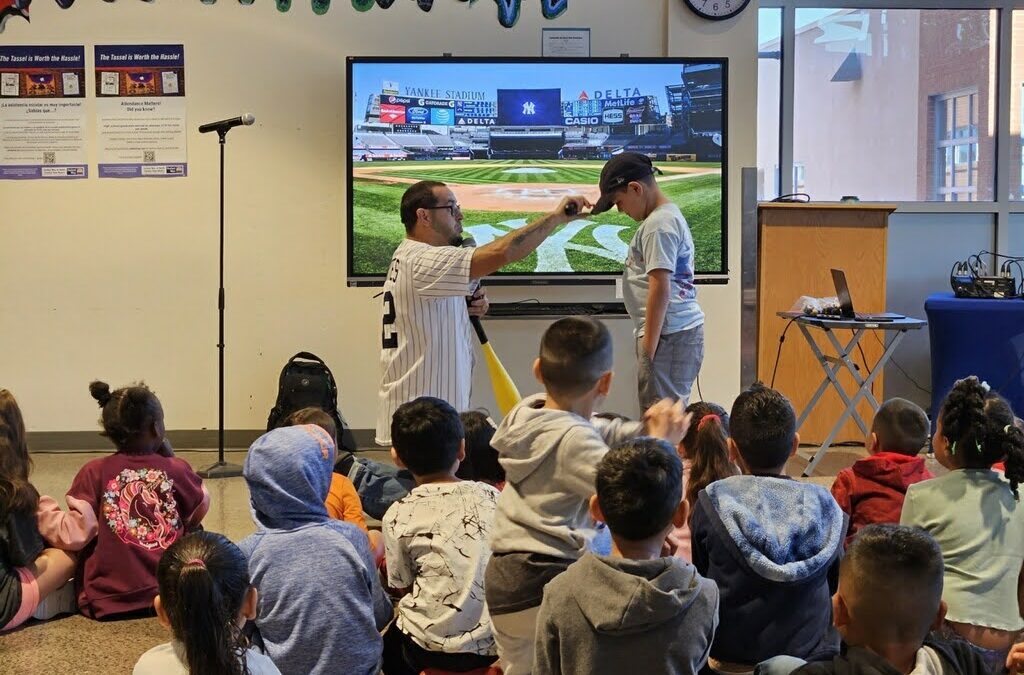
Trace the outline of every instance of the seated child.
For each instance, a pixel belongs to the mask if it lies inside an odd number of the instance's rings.
[[[720,622],[711,651],[712,659],[729,664],[753,665],[782,654],[809,660],[828,659],[838,651],[840,638],[831,624],[831,595],[834,590],[846,527],[845,516],[826,488],[793,480],[784,475],[786,461],[798,450],[799,438],[795,431],[796,416],[789,401],[780,393],[757,383],[737,397],[730,415],[729,453],[744,474],[715,481],[700,493],[691,520],[693,562],[699,572],[717,582],[721,593]]]
[[[618,420],[601,420],[598,427],[592,418],[596,405],[608,394],[612,379],[612,339],[606,327],[595,319],[571,316],[552,323],[542,338],[539,358],[534,362],[534,372],[547,393],[528,397],[505,416],[492,440],[508,479],[499,499],[492,543],[493,554],[487,566],[485,592],[504,675],[528,673],[532,667],[536,618],[545,585],[586,552],[595,535],[595,522],[589,512],[589,499],[593,495],[596,466],[612,444],[639,435],[642,425]],[[681,403],[659,402],[646,413],[647,434],[677,444],[687,429]]]
[[[455,472],[466,453],[463,429],[458,413],[448,403],[433,397],[421,397],[400,406],[394,414],[391,428],[392,456],[396,464],[409,470],[417,482],[410,494],[392,505],[383,518],[388,584],[400,598],[396,621],[385,634],[384,671],[388,675],[418,675],[426,667],[461,672],[489,666],[496,660],[497,653],[484,600],[484,571],[490,555],[489,539],[499,491],[483,482],[459,480]]]
[[[945,566],[943,598],[948,605],[945,629],[971,642],[994,669],[1001,666],[1024,625],[1017,597],[1024,564],[1024,509],[1018,500],[1017,487],[1024,478],[1024,434],[1014,426],[1014,415],[1007,402],[974,377],[958,380],[941,405],[933,441],[936,459],[951,471],[943,476],[909,486],[901,515],[901,524],[920,526],[937,539]],[[1005,475],[990,469],[998,460],[1005,460]]]
[[[221,534],[202,531],[184,536],[171,545],[162,556],[157,571],[159,593],[153,602],[160,625],[172,631],[173,641],[157,646],[144,653],[134,667],[133,675],[184,675],[204,673],[221,673],[227,675],[280,675],[280,671],[268,657],[249,647],[242,629],[247,621],[256,618],[258,596],[256,588],[250,584],[246,558],[238,547]]]
[[[63,589],[74,573],[75,559],[60,549],[46,547],[39,531],[36,516],[40,496],[29,480],[31,466],[22,414],[11,392],[0,388],[0,632],[16,628],[34,615],[41,602],[49,597],[56,599],[58,589]],[[65,592],[55,611],[75,611],[73,588],[69,587],[72,593]]]
[[[384,546],[383,537],[378,530],[368,530],[364,517],[361,501],[350,479],[334,471],[325,505],[329,516],[334,519],[352,523],[365,532],[368,536],[375,560],[379,563],[384,557]],[[325,430],[334,442],[336,449],[338,439],[336,425],[332,417],[322,409],[314,407],[307,407],[294,412],[286,420],[285,425],[315,424]]]
[[[330,519],[324,505],[331,481],[335,447],[330,435],[316,424],[277,428],[259,437],[249,449],[244,465],[244,475],[250,492],[250,505],[258,531],[238,544],[248,559],[251,581],[260,591],[259,611],[255,622],[258,643],[284,674],[318,675],[341,672],[352,675],[374,675],[379,671],[382,646],[380,631],[392,617],[392,607],[380,584],[366,534],[353,524]]]
[[[590,501],[590,511],[594,518],[608,523],[614,545],[609,557],[586,553],[546,586],[537,621],[534,675],[547,675],[576,672],[594,675],[626,673],[696,675],[706,663],[718,618],[718,590],[714,582],[700,576],[690,563],[675,557],[662,557],[662,546],[672,526],[686,521],[688,506],[682,496],[684,480],[681,461],[671,444],[651,438],[638,438],[611,449],[597,465],[596,494]]]
[[[685,487],[684,498],[689,508],[687,520],[680,526],[672,529],[667,539],[675,556],[691,560],[691,534],[689,522],[700,491],[715,481],[738,474],[739,470],[729,458],[728,440],[729,418],[725,410],[717,404],[700,401],[689,405],[685,411],[692,416],[692,422],[678,447],[684,465]]]
[[[852,542],[841,565],[838,589],[833,599],[834,621],[846,646],[845,651],[828,661],[808,664],[795,671],[795,675],[988,675],[989,671],[984,661],[963,640],[945,641],[929,636],[929,631],[942,625],[946,607],[943,601],[943,570],[942,555],[934,539],[921,529],[887,524],[865,526]]]
[[[496,429],[495,425],[485,413],[478,411],[468,411],[459,414],[465,431],[466,459],[460,463],[456,476],[464,480],[480,481],[493,486],[500,491],[505,484],[505,473],[500,464],[497,451],[490,444]]]
[[[115,444],[115,454],[87,462],[76,475],[66,496],[68,512],[61,512],[55,501],[40,504],[39,525],[42,536],[64,550],[80,551],[76,580],[79,610],[89,618],[100,619],[151,608],[157,589],[156,568],[162,553],[188,530],[198,526],[209,508],[210,495],[188,463],[175,457],[165,438],[164,413],[158,397],[142,383],[111,391],[108,384],[97,381],[90,383],[90,393],[102,409],[103,434]]]
[[[870,434],[865,444],[870,456],[856,461],[853,466],[840,471],[830,490],[838,504],[849,517],[846,546],[863,526],[875,523],[898,523],[907,489],[912,484],[931,478],[932,474],[925,468],[925,458],[917,455],[927,445],[930,427],[926,414],[919,406],[905,399],[893,398],[883,403],[874,417]]]

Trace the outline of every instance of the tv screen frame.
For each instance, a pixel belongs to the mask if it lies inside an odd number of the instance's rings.
[[[346,284],[351,287],[384,285],[386,270],[379,274],[357,273],[355,269],[355,193],[354,154],[355,124],[365,122],[356,122],[353,101],[354,94],[353,69],[363,64],[410,64],[428,66],[435,64],[453,65],[508,64],[524,65],[535,64],[552,65],[567,64],[599,67],[603,65],[687,65],[714,64],[720,66],[722,91],[721,152],[720,174],[721,178],[721,246],[719,251],[721,266],[719,270],[696,270],[695,283],[712,284],[724,284],[729,282],[728,247],[729,199],[729,59],[725,57],[604,57],[582,58],[412,56],[349,56],[346,60],[346,109],[345,122],[346,144]],[[612,284],[623,275],[621,269],[617,271],[561,272],[499,272],[488,277],[488,285],[591,285]],[[398,223],[399,215],[396,207],[393,219]],[[458,186],[454,189],[458,197]],[[594,189],[596,195],[596,178]]]

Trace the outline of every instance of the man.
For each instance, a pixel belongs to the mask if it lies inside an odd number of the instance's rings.
[[[477,280],[531,254],[556,228],[573,220],[565,211],[576,213],[592,205],[582,196],[564,197],[555,211],[486,245],[476,248],[462,247],[462,213],[454,194],[444,183],[424,180],[411,186],[403,195],[399,213],[407,235],[393,255],[383,290],[382,348],[381,355],[382,374],[376,429],[376,443],[390,446],[391,419],[400,404],[422,396],[433,396],[449,402],[457,411],[469,409],[475,339],[468,316],[483,316],[489,303]],[[467,312],[467,297],[471,297]]]
[[[600,177],[601,196],[590,214],[602,213],[614,206],[640,224],[630,243],[623,273],[623,295],[627,310],[634,321],[638,361],[638,387],[641,409],[645,410],[662,398],[688,400],[693,383],[699,373],[704,354],[703,313],[697,302],[694,281],[694,243],[686,221],[679,208],[662,193],[655,179],[656,170],[647,156],[637,153],[625,152],[614,157],[605,164]]]

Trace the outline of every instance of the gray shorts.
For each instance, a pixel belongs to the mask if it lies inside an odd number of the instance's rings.
[[[638,391],[641,410],[646,411],[649,407],[662,398],[689,400],[691,389],[701,367],[704,354],[704,331],[703,324],[694,328],[661,336],[653,362],[642,350],[642,338],[637,338],[636,349],[638,360]]]

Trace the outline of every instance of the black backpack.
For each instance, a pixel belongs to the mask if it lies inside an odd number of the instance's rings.
[[[339,459],[346,453],[356,452],[357,447],[354,437],[347,423],[338,410],[337,399],[338,389],[332,373],[322,359],[309,352],[299,352],[286,363],[280,374],[278,395],[274,406],[271,410],[267,422],[267,431],[283,426],[289,415],[298,410],[308,407],[317,407],[328,413],[334,420],[338,433],[338,445],[337,454]]]

